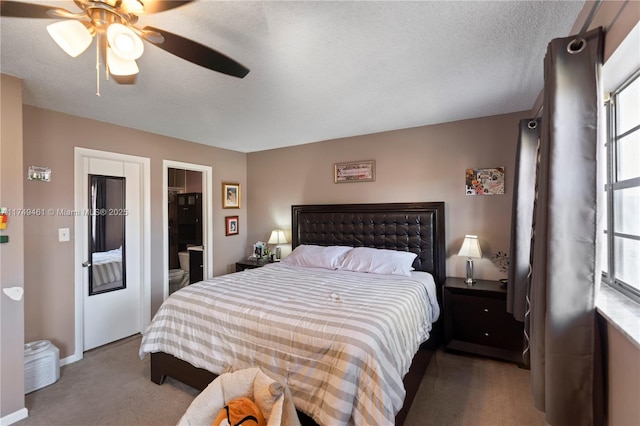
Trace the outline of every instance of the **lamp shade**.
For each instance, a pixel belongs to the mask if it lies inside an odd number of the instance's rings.
[[[131,61],[138,59],[144,53],[144,46],[142,41],[138,35],[125,25],[117,23],[112,23],[107,30],[107,37],[110,47],[115,55],[124,60]]]
[[[466,235],[463,242],[458,254],[459,256],[463,256],[469,258],[482,258],[482,252],[480,248],[478,237],[474,235]]]
[[[66,53],[72,57],[76,57],[86,50],[92,42],[92,36],[89,30],[80,22],[76,20],[65,20],[48,25],[47,30],[53,39]]]
[[[109,46],[107,49],[107,65],[111,74],[118,76],[125,76],[134,75],[138,73],[139,69],[135,60],[127,60],[123,59],[114,53],[112,49]]]
[[[273,230],[269,239],[267,243],[270,244],[286,244],[287,242],[284,232],[285,231],[279,230]]]

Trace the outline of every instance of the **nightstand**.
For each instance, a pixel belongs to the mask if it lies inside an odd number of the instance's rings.
[[[247,260],[242,260],[238,262],[236,262],[236,272],[239,272],[248,269],[252,269],[261,267],[265,265],[273,262],[267,260],[263,261],[254,260],[246,259]]]
[[[506,311],[506,287],[497,281],[477,280],[472,287],[465,283],[463,278],[454,278],[448,277],[443,287],[443,307],[444,313],[445,347],[448,350],[467,352],[522,364],[523,334],[523,323],[515,320],[512,315]]]

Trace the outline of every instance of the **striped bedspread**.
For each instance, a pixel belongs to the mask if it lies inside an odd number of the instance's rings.
[[[431,326],[439,314],[433,278],[428,274],[416,271],[411,278],[302,268],[273,264],[264,267],[226,275],[188,286],[171,295],[162,305],[144,334],[139,353],[142,359],[147,353],[162,351],[217,374],[232,370],[261,366],[283,377],[291,391],[296,407],[309,415],[320,425],[392,425],[396,414],[402,408],[405,392],[402,381],[420,344],[428,338]]]
[[[122,283],[122,251],[119,249],[102,252],[95,252],[92,254],[93,284],[94,288],[113,283]]]

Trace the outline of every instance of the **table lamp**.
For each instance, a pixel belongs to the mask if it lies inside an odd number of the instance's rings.
[[[267,243],[268,244],[276,245],[275,250],[275,259],[280,261],[281,255],[281,248],[277,246],[280,244],[284,244],[288,243],[283,230],[273,230],[269,239]]]
[[[467,257],[466,266],[466,278],[465,282],[469,287],[476,281],[473,277],[473,258],[482,258],[482,252],[480,248],[478,237],[474,235],[465,235],[465,237],[459,252],[458,255]]]

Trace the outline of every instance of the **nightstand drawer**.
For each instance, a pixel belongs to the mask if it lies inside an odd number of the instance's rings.
[[[503,326],[495,324],[479,324],[471,325],[467,323],[458,323],[454,321],[454,330],[452,334],[452,339],[462,341],[495,347],[498,348],[513,350],[520,350],[522,347],[522,340],[517,338],[515,327],[509,327],[509,331]]]
[[[455,318],[459,317],[460,319],[470,323],[497,323],[507,317],[505,300],[489,298],[454,294],[451,298],[454,300],[452,308],[453,308],[452,314]]]
[[[508,315],[505,308],[505,301],[496,299],[468,296],[453,295],[454,301],[451,312],[453,323],[453,339],[499,347],[509,348],[511,342],[505,341],[504,323],[509,321]]]

